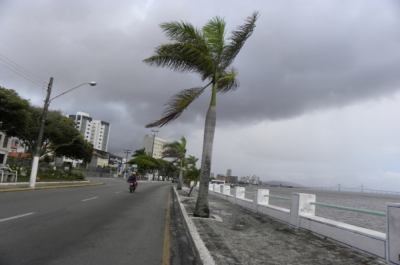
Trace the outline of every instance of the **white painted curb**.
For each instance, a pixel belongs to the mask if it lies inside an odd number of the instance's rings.
[[[207,248],[202,240],[199,235],[197,229],[188,215],[186,210],[183,204],[178,200],[178,202],[180,206],[182,214],[184,218],[193,241],[198,252],[201,260],[203,264],[210,265],[214,265],[216,264]],[[177,198],[181,198],[180,197],[176,190],[176,187],[174,187],[175,195],[176,193]]]

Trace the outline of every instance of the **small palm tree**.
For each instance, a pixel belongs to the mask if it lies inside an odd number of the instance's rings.
[[[163,158],[174,158],[174,159],[171,163],[179,162],[179,175],[178,188],[176,189],[181,190],[182,188],[182,174],[184,165],[184,161],[186,153],[186,141],[185,137],[181,136],[181,142],[176,141],[167,143],[164,145],[162,155]]]
[[[189,72],[198,73],[201,77],[202,81],[207,81],[206,85],[183,90],[172,97],[168,103],[161,119],[147,125],[145,127],[160,127],[179,117],[186,108],[197,98],[204,92],[207,87],[211,87],[211,99],[205,122],[203,147],[201,164],[200,185],[194,216],[201,217],[209,217],[208,194],[208,185],[211,167],[213,141],[214,137],[216,121],[216,98],[217,92],[223,93],[235,90],[238,87],[237,72],[232,64],[245,42],[251,35],[255,27],[255,23],[259,16],[258,12],[255,12],[245,20],[245,24],[233,31],[231,38],[225,39],[225,33],[226,23],[222,18],[216,17],[212,19],[200,30],[195,28],[192,24],[183,22],[177,22],[163,23],[160,26],[171,42],[157,47],[154,55],[143,61],[151,66],[167,67],[178,72],[184,73]]]
[[[185,165],[186,163],[186,167],[195,166],[196,166],[196,164],[198,160],[199,159],[194,156],[190,155],[186,158]]]
[[[135,150],[133,154],[132,153],[132,157],[137,157],[143,155],[149,155],[145,152],[145,148],[140,149],[136,150]]]

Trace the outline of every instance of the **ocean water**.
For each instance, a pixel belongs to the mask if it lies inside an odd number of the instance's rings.
[[[316,195],[316,202],[323,203],[374,211],[382,212],[386,213],[387,203],[400,203],[400,195],[369,193],[342,192],[334,191],[308,190],[283,188],[256,186],[246,187],[246,192],[251,192],[256,188],[269,189],[271,195],[286,197],[291,197],[291,193],[307,193]],[[386,218],[384,217],[360,213],[336,209],[316,205],[316,214],[314,215],[326,218],[345,223],[381,232],[386,233]],[[290,208],[290,201],[273,198],[269,198],[269,204],[288,209]],[[249,199],[253,199],[253,194],[249,193],[245,193],[245,198]],[[233,194],[233,188],[230,193]]]

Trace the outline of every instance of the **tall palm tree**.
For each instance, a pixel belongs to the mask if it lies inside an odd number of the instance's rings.
[[[259,16],[259,12],[253,12],[253,14],[246,19],[244,25],[240,26],[232,32],[232,36],[226,39],[225,34],[226,23],[222,18],[216,17],[207,22],[200,31],[191,24],[183,22],[175,22],[163,23],[160,26],[172,43],[163,44],[156,48],[154,55],[144,60],[144,62],[151,66],[162,67],[167,67],[178,72],[191,72],[198,73],[201,77],[202,81],[207,81],[206,85],[183,90],[173,96],[169,101],[161,119],[146,125],[147,128],[152,127],[161,127],[179,117],[182,113],[207,87],[211,87],[211,99],[205,122],[199,191],[194,216],[201,217],[209,217],[208,194],[208,187],[211,165],[213,140],[215,131],[216,119],[216,98],[217,92],[224,93],[235,90],[238,86],[237,71],[232,65],[234,60],[246,41],[251,35],[255,27],[255,23]]]
[[[179,162],[179,175],[178,188],[176,189],[181,190],[182,188],[182,175],[184,163],[184,161],[186,153],[186,141],[185,137],[181,136],[181,142],[176,141],[167,143],[163,146],[162,158],[172,158],[176,159],[171,162],[172,163]]]

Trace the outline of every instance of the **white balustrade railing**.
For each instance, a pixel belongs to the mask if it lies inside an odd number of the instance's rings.
[[[279,221],[286,223],[294,228],[305,230],[347,246],[376,257],[390,264],[400,264],[400,203],[388,203],[386,213],[381,213],[375,212],[373,214],[382,216],[386,215],[387,228],[386,234],[376,231],[348,224],[317,216],[315,216],[315,205],[321,205],[316,202],[316,195],[303,193],[292,193],[290,198],[270,195],[268,189],[262,189],[254,190],[252,199],[245,198],[245,187],[234,187],[233,195],[230,195],[230,187],[226,185],[216,184],[209,184],[209,194],[227,200],[232,203],[270,217]],[[286,209],[268,204],[270,196],[280,199],[290,199],[290,209]],[[371,211],[347,208],[342,210],[351,210],[371,214]],[[344,207],[332,205],[322,205],[320,206],[335,208],[339,209]]]

